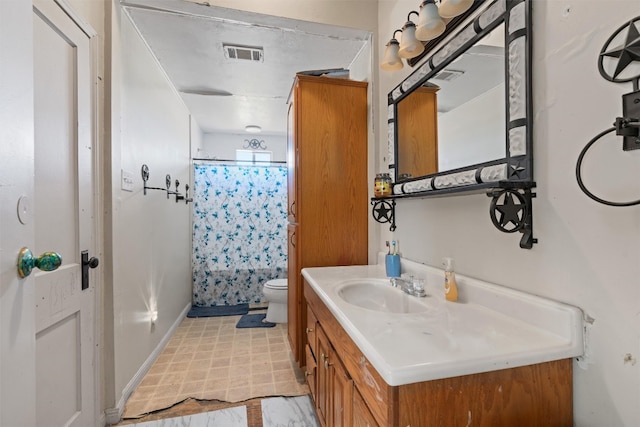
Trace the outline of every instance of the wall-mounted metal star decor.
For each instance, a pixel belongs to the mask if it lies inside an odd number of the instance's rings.
[[[526,169],[522,165],[520,161],[518,161],[514,164],[509,165],[510,171],[509,170],[509,175],[511,178],[515,177],[519,179],[523,177],[521,175]]]
[[[520,241],[520,247],[526,249],[531,249],[537,241],[533,236],[532,211],[532,199],[536,195],[531,191],[535,184],[524,185],[520,188],[517,187],[518,183],[514,182],[510,183],[504,183],[506,188],[492,190],[486,194],[492,198],[490,206],[490,217],[495,227],[499,230],[506,233],[521,232],[523,235]]]
[[[505,190],[497,197],[492,201],[492,209],[491,211],[492,221],[495,216],[494,225],[505,232],[514,232],[519,230],[524,225],[523,220],[526,214],[526,204],[519,192],[510,190]]]
[[[606,79],[613,82],[623,82],[632,81],[640,78],[640,73],[636,75],[621,77],[619,76],[635,61],[640,61],[640,32],[635,22],[640,21],[640,17],[636,17],[619,28],[607,41],[603,47],[600,56],[598,64],[601,75]],[[615,68],[612,73],[605,70],[603,62],[605,58],[615,58]],[[619,34],[625,31],[624,42],[620,45],[618,44],[613,47],[610,46],[613,41],[618,38]]]
[[[245,140],[246,145],[242,147],[245,148],[250,148],[255,150],[258,149],[266,150],[268,148],[265,144],[264,140],[259,140],[254,138],[250,140],[246,139]]]
[[[380,223],[390,223],[390,231],[395,231],[396,227],[395,222],[395,200],[391,200],[391,202],[384,200],[374,200],[370,202],[373,206],[372,210],[372,214],[375,220]]]

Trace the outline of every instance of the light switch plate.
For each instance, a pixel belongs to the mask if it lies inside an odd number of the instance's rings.
[[[134,190],[134,176],[133,172],[124,170],[121,170],[121,189],[124,191],[133,192]]]

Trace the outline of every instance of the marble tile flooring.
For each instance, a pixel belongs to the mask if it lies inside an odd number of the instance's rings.
[[[239,406],[195,414],[130,424],[129,427],[319,427],[309,396],[299,396],[295,397],[278,397],[261,399],[261,420],[249,422],[247,415],[247,406]]]

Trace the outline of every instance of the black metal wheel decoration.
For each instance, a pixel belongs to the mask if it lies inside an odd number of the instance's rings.
[[[373,205],[372,212],[373,217],[377,222],[382,223],[390,223],[390,231],[394,232],[396,228],[395,221],[395,200],[391,200],[391,202],[384,200],[374,200],[370,202]]]
[[[530,188],[518,188],[513,185],[508,188],[495,189],[486,194],[492,198],[490,206],[490,217],[493,225],[499,230],[506,233],[511,233],[518,232],[523,233],[520,243],[520,247],[524,249],[531,249],[533,244],[537,243],[537,239],[533,237],[532,212],[532,203],[531,199],[535,197]]]
[[[498,192],[494,193],[490,208],[490,216],[494,226],[503,232],[508,233],[516,232],[523,228],[525,224],[525,219],[527,215],[527,207],[523,196],[517,190],[506,189]]]

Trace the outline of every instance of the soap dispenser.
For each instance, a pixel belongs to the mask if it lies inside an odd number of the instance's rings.
[[[458,291],[455,276],[453,269],[453,259],[448,257],[443,258],[443,263],[445,267],[445,278],[444,282],[445,292],[445,296],[446,300],[454,302],[458,300]]]

